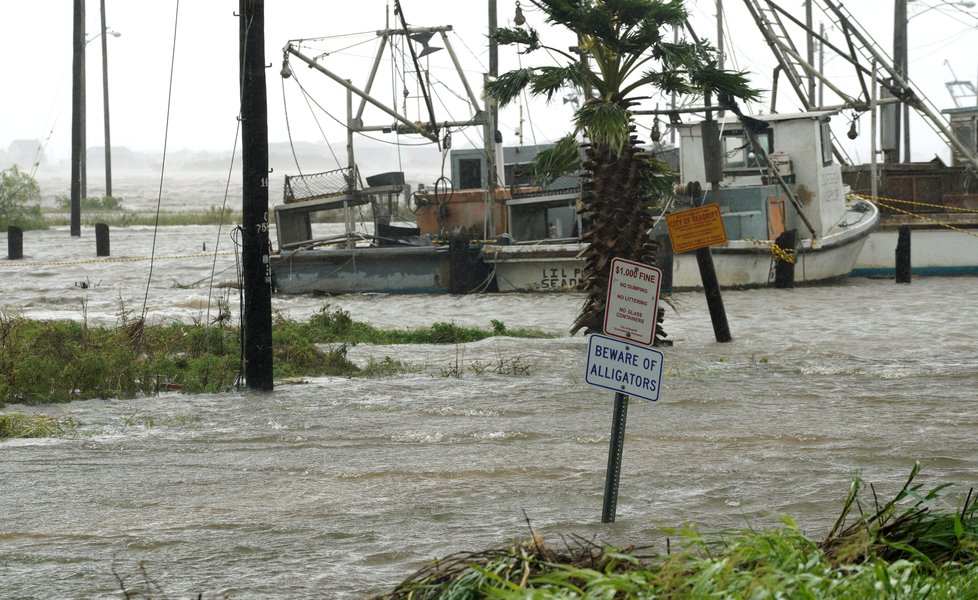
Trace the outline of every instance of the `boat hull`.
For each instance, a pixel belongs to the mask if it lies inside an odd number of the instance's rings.
[[[444,293],[467,292],[477,284],[479,275],[478,248],[471,248],[454,257],[448,246],[420,246],[416,247],[377,247],[346,249],[305,249],[272,256],[272,274],[275,291],[287,294],[319,293],[324,294],[374,293],[404,294],[409,293]],[[453,284],[453,259],[455,262],[456,279]]]
[[[578,289],[585,262],[580,256],[586,245],[581,243],[565,244],[505,245],[485,245],[482,257],[493,269],[499,292],[563,292]],[[846,219],[850,224],[814,243],[809,239],[803,240],[796,252],[794,282],[800,285],[826,284],[842,281],[850,276],[865,242],[878,223],[878,210],[863,202],[860,210],[851,210]],[[751,240],[733,240],[711,249],[717,279],[721,288],[741,288],[764,287],[773,281],[775,262],[770,243]],[[703,288],[696,253],[690,252],[672,256],[671,289],[677,291]],[[663,278],[664,282],[671,281],[667,272]]]

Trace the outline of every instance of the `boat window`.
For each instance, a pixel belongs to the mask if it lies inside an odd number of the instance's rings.
[[[833,161],[832,142],[832,138],[830,125],[828,119],[821,120],[820,134],[821,154],[823,166],[831,165]]]
[[[729,130],[724,132],[721,138],[723,157],[723,170],[734,169],[756,169],[764,163],[761,158],[754,153],[747,137],[743,130]],[[769,153],[773,151],[773,140],[770,130],[755,135],[758,141],[765,149]]]
[[[458,159],[459,175],[459,189],[478,189],[482,188],[482,161],[478,158],[471,159]]]

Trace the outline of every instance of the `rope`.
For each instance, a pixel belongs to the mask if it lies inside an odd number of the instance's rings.
[[[744,241],[757,244],[769,246],[773,257],[775,260],[792,264],[796,263],[796,257],[793,249],[786,249],[779,246],[774,242],[769,240],[761,240],[745,238]]]
[[[888,198],[884,199],[857,194],[850,194],[850,196],[859,198],[873,203],[893,211],[925,221],[941,227],[975,237],[978,237],[978,233],[971,231],[943,222],[931,217],[899,208],[889,203],[891,202],[898,203],[937,208],[949,211],[972,214],[978,214],[978,210],[932,204]]]
[[[167,153],[170,118],[170,113],[172,105],[172,94],[175,65],[176,47],[179,16],[179,0],[176,1],[175,10],[170,72],[168,90],[168,94],[166,118],[164,130],[164,139],[159,188],[155,223],[151,249],[150,268],[147,280],[143,305],[140,318],[145,319],[147,311],[149,293],[153,272],[153,262],[152,258],[155,254],[161,209],[163,185]]]

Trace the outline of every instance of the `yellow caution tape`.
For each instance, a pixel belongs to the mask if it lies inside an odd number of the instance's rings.
[[[926,215],[905,210],[892,205],[891,202],[910,204],[937,208],[941,208],[947,210],[968,213],[978,213],[978,210],[972,209],[953,207],[947,207],[939,205],[885,198],[873,198],[869,196],[857,194],[850,194],[849,196],[872,202],[887,209],[928,222],[941,227],[968,235],[978,237],[978,233],[948,224]]]
[[[53,266],[106,263],[119,263],[134,262],[156,260],[171,260],[210,257],[221,255],[230,255],[235,254],[231,251],[215,253],[203,253],[184,255],[144,257],[107,258],[71,261],[22,262],[18,261],[12,261],[0,262],[0,267],[26,267]]]

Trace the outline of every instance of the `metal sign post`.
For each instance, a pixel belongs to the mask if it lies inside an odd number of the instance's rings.
[[[629,396],[631,395],[653,401],[658,399],[661,382],[663,354],[652,348],[658,312],[658,300],[661,281],[661,271],[654,267],[615,257],[612,262],[605,310],[604,335],[590,334],[585,380],[590,385],[616,391],[602,513],[602,524],[615,522]]]

